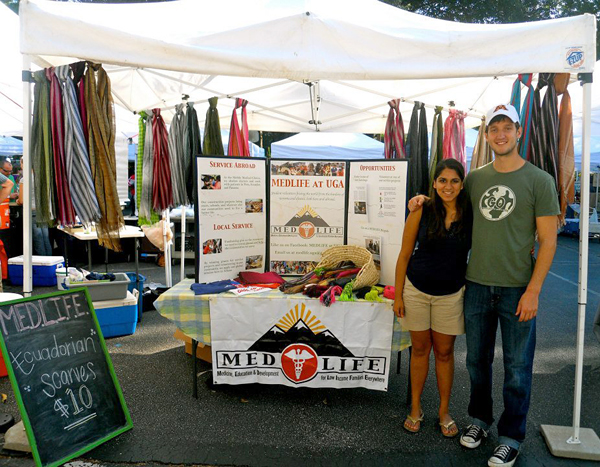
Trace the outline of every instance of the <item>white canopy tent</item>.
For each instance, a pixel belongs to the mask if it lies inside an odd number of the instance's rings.
[[[299,157],[311,159],[327,158],[336,159],[384,159],[384,144],[361,133],[303,132],[271,144],[271,158],[290,158]]]
[[[280,122],[287,132],[318,128],[331,130],[344,121],[346,131],[382,132],[388,99],[402,97],[408,104],[417,99],[429,107],[452,100],[459,110],[467,110],[476,121],[491,106],[507,99],[514,74],[532,72],[581,73],[584,81],[582,113],[583,140],[582,163],[582,211],[586,213],[589,205],[589,146],[591,103],[591,78],[595,57],[595,16],[589,15],[538,22],[503,25],[462,24],[423,17],[371,0],[259,0],[252,2],[233,0],[218,2],[183,0],[173,2],[129,5],[49,2],[44,0],[21,0],[21,50],[27,70],[32,59],[39,64],[63,64],[80,58],[105,64],[109,69],[116,100],[130,110],[155,107],[167,108],[179,103],[184,92],[196,103],[216,94],[227,104],[230,96],[249,99],[250,129],[280,130],[264,122]],[[577,364],[572,443],[580,443],[580,407],[585,309],[587,300],[588,221],[584,218],[581,227]],[[31,293],[31,244],[25,245],[24,293]],[[257,94],[278,96],[280,104],[266,105],[253,98]],[[30,116],[30,86],[24,85],[24,116]],[[363,121],[376,123],[377,130],[354,129]],[[29,125],[24,126],[24,151],[28,153]],[[378,96],[378,104],[367,104],[367,96]],[[29,160],[25,158],[25,174],[29,174]],[[25,216],[24,228],[28,231],[30,218]],[[337,99],[344,89],[354,90]],[[219,107],[221,115],[228,118],[228,112]],[[310,106],[304,106],[308,94]],[[31,211],[26,201],[25,212]]]

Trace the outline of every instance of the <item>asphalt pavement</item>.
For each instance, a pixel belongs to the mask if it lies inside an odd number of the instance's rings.
[[[145,314],[134,335],[107,339],[107,346],[134,424],[133,429],[89,452],[82,458],[68,464],[73,467],[140,465],[151,467],[162,465],[351,466],[421,465],[428,466],[483,466],[496,445],[497,431],[494,426],[487,440],[476,451],[460,447],[458,439],[444,439],[437,428],[437,393],[432,363],[423,398],[425,419],[421,433],[409,434],[401,427],[406,414],[407,352],[403,352],[400,375],[395,373],[397,355],[393,356],[388,393],[361,389],[314,389],[259,385],[211,387],[209,363],[199,362],[199,399],[192,398],[192,358],[185,353],[181,342],[173,338],[175,326],[153,310]],[[516,466],[598,466],[594,462],[552,457],[540,432],[540,424],[572,426],[577,318],[578,240],[560,236],[557,253],[541,297],[537,325],[537,347],[534,368],[533,390],[526,439]],[[600,244],[592,240],[590,247],[581,426],[600,432],[600,345],[591,331],[592,322],[600,301]],[[466,414],[469,391],[468,375],[465,366],[465,340],[463,335],[456,340],[456,371],[451,411],[461,429],[469,423]],[[495,417],[503,410],[501,392],[503,376],[500,340],[498,336],[494,380]],[[34,465],[31,456],[1,450],[0,466],[29,467]],[[0,378],[0,392],[9,396],[1,410],[21,419],[8,378]],[[142,263],[140,272],[147,276],[147,282],[164,282],[164,269],[149,263]],[[131,271],[134,264],[119,263],[111,265],[112,271]],[[173,268],[174,281],[179,279],[179,265]],[[34,294],[49,292],[48,288],[36,288]],[[5,285],[5,292],[19,290]]]

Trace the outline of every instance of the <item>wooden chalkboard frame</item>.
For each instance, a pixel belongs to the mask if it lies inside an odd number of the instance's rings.
[[[0,332],[0,346],[9,375],[11,383],[19,408],[35,462],[38,467],[58,467],[71,460],[95,448],[109,440],[133,428],[132,420],[129,412],[111,360],[105,342],[99,323],[96,316],[90,296],[86,287],[67,290],[33,296],[26,298],[2,302],[2,306],[59,296],[84,292],[94,324],[109,371],[123,411],[126,419],[126,424],[105,436],[71,453],[57,461],[44,464],[40,457],[37,444],[30,420],[19,386],[2,332]]]

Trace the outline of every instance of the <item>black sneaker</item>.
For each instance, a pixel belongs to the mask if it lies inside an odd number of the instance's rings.
[[[472,449],[476,448],[480,445],[483,438],[487,437],[487,433],[484,429],[477,425],[472,424],[467,427],[465,432],[461,435],[460,440],[460,444],[468,448]]]
[[[509,446],[504,444],[500,444],[495,450],[493,455],[489,458],[488,463],[488,467],[512,467],[515,462],[517,457],[520,451]]]

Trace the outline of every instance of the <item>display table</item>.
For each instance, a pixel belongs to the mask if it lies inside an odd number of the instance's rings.
[[[181,331],[192,340],[191,355],[196,355],[198,342],[208,347],[211,343],[210,322],[210,299],[216,295],[204,295],[196,296],[190,288],[194,281],[186,278],[164,293],[153,304],[160,314],[174,322]],[[231,299],[243,304],[245,308],[252,309],[252,301],[258,299],[270,299],[275,300],[280,299],[304,301],[316,300],[301,294],[286,295],[276,289],[271,291],[237,297],[225,292],[221,296],[230,295]],[[394,319],[391,351],[402,351],[410,346],[410,334],[407,330],[403,330],[399,320]],[[194,358],[194,396],[196,396],[196,358]],[[392,313],[392,301],[383,299],[389,304],[389,312]],[[360,300],[354,303],[359,307],[361,302],[368,303]],[[332,309],[337,305],[333,304]]]
[[[87,244],[88,258],[88,270],[92,272],[92,259],[90,242],[98,240],[97,232],[95,230],[86,232],[83,227],[76,227],[74,228],[59,226],[58,229],[68,235],[80,240],[88,242]],[[139,289],[139,238],[143,238],[145,235],[142,229],[136,226],[125,225],[122,229],[119,230],[119,236],[121,239],[126,238],[134,238],[135,242],[135,259],[136,289]],[[106,272],[108,272],[108,250],[106,250],[105,264]],[[142,293],[138,295],[138,309],[141,310]],[[67,250],[66,245],[66,238],[65,241],[65,256],[66,266],[68,266]],[[142,312],[138,312],[138,321],[141,321]]]

